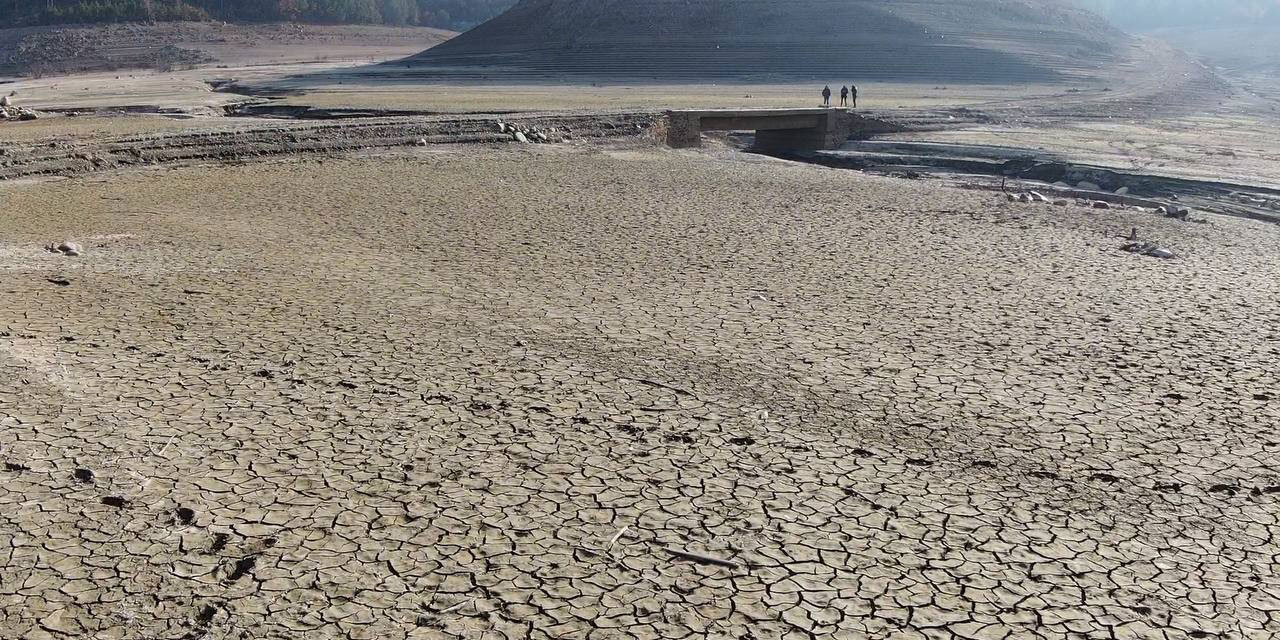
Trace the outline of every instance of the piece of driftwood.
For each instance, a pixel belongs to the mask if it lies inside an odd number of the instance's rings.
[[[730,560],[704,554],[682,550],[671,547],[666,547],[665,551],[674,556],[703,564],[708,564],[732,568],[737,568],[738,564]]]
[[[606,547],[606,549],[612,548],[622,536],[629,529],[629,525],[627,526],[623,526],[609,541]]]

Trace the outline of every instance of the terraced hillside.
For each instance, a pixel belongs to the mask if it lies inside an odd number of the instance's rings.
[[[1094,14],[1051,0],[796,0],[789,2],[761,0],[522,0],[509,11],[469,32],[415,56],[408,62],[440,68],[488,67],[541,75],[559,74],[676,79],[718,77],[821,77],[968,82],[1044,82],[1091,74],[1108,65],[1127,40],[1125,35]]]

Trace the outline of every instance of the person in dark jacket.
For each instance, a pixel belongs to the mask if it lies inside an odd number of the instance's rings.
[[[822,90],[822,94],[824,106],[828,106],[829,108],[831,95],[832,93],[829,86],[824,86],[824,89]]]
[[[851,99],[851,105],[855,110],[857,107],[858,91],[856,85],[851,85],[850,95]]]
[[[844,107],[848,106],[849,91],[849,87],[843,85],[840,92],[840,106]]]

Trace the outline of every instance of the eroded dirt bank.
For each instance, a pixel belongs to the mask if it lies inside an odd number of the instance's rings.
[[[161,165],[205,160],[233,161],[293,154],[340,152],[363,149],[419,145],[488,142],[512,142],[515,134],[502,125],[508,124],[545,134],[546,142],[645,136],[660,126],[660,114],[651,112],[618,113],[532,113],[504,115],[469,115],[402,117],[366,117],[329,122],[270,120],[191,128],[124,135],[100,135],[72,138],[56,136],[22,140],[0,146],[0,180],[43,175],[76,175],[125,167]],[[530,143],[543,140],[529,135]]]

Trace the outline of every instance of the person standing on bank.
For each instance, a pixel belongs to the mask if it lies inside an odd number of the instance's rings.
[[[850,89],[850,93],[852,108],[856,109],[857,107],[858,91],[856,85],[851,84]]]
[[[840,92],[840,106],[844,107],[848,106],[849,91],[849,87],[843,85]]]
[[[830,103],[831,91],[829,86],[824,86],[824,89],[822,90],[822,94],[824,106],[830,107]]]

